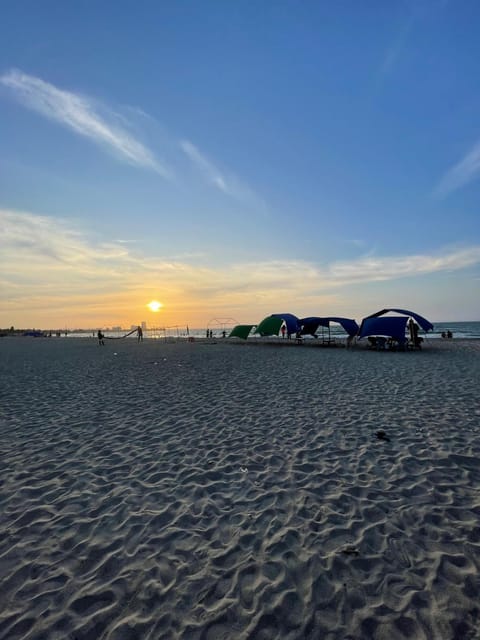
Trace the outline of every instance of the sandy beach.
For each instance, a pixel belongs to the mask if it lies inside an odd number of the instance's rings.
[[[100,348],[94,339],[45,339],[7,338],[0,340],[0,639],[5,640],[246,640],[401,640],[462,640],[480,638],[480,405],[478,396],[480,341],[428,341],[422,352],[380,352],[357,349],[264,346],[214,341],[179,342],[111,340]]]

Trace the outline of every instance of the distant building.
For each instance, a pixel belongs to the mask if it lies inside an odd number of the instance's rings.
[[[112,331],[118,332],[122,331],[122,330],[121,326],[114,326],[113,328],[112,326]]]
[[[147,327],[146,321],[142,321],[141,323],[141,327],[143,331],[146,331]]]

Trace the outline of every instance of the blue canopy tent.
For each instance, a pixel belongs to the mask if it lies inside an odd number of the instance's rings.
[[[416,313],[408,310],[399,309],[395,309],[384,309],[377,312],[368,316],[362,321],[362,325],[364,321],[371,318],[376,318],[382,316],[387,313],[392,312],[399,313],[405,316],[413,318],[422,329],[426,332],[433,330],[434,326],[428,320]],[[360,330],[362,332],[362,327],[361,325]]]
[[[406,337],[405,332],[408,316],[397,316],[395,317],[368,317],[363,320],[360,328],[359,339],[370,336],[383,336],[392,338],[402,345],[406,342]]]
[[[409,325],[411,346],[420,349],[423,338],[417,337],[418,325],[426,332],[433,329],[433,325],[423,317],[416,313],[408,310],[392,308],[393,309],[383,309],[363,319],[359,331],[359,339],[366,336],[387,336],[397,340],[400,345],[405,345],[407,342],[406,331],[407,321]],[[404,315],[386,317],[384,315],[390,312],[399,313]]]
[[[295,315],[288,313],[279,313],[275,314],[272,314],[263,320],[257,327],[255,332],[263,336],[274,335],[278,335],[281,325],[285,323],[288,335],[293,335],[300,329],[298,319]]]
[[[301,327],[301,335],[310,335],[315,336],[317,330],[319,326],[325,327],[329,329],[329,339],[330,337],[330,322],[334,322],[340,324],[347,334],[352,337],[358,334],[359,327],[355,320],[346,318],[334,317],[310,317],[301,319],[298,321]]]

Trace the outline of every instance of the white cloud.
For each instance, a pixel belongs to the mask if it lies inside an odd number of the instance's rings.
[[[181,148],[190,159],[201,171],[209,182],[222,191],[227,194],[231,193],[230,189],[225,178],[222,174],[190,141],[183,140],[179,143]]]
[[[464,186],[468,183],[480,176],[480,140],[464,157],[462,160],[455,165],[444,175],[435,191],[438,196],[443,197],[456,190]]]
[[[170,172],[156,158],[152,151],[138,141],[127,131],[114,121],[119,119],[111,112],[104,116],[100,115],[98,103],[84,96],[59,89],[53,85],[33,76],[28,75],[18,70],[12,70],[0,77],[0,82],[14,92],[15,96],[27,107],[69,128],[75,132],[114,152],[117,156],[130,164],[152,170],[166,178],[170,177]]]
[[[400,57],[402,52],[405,48],[414,24],[413,16],[409,16],[404,23],[390,44],[384,56],[381,67],[381,73],[386,74],[390,72]]]
[[[255,208],[259,214],[265,214],[267,210],[265,203],[251,188],[231,173],[220,169],[191,142],[185,139],[178,141],[174,139],[150,116],[138,107],[126,107],[125,110],[132,119],[115,112],[93,98],[61,89],[37,77],[13,69],[0,76],[0,83],[10,91],[24,106],[65,127],[79,135],[87,138],[129,164],[154,171],[166,179],[173,179],[174,173],[171,167],[179,162],[178,149],[190,161],[208,183],[221,192]],[[156,139],[161,138],[163,148],[167,150],[168,166],[160,161],[152,150],[136,138],[132,132],[134,117],[140,117],[154,127]]]
[[[453,271],[466,268],[480,263],[480,247],[471,247],[456,249],[447,249],[435,255],[414,255],[391,257],[379,257],[369,256],[347,262],[338,262],[331,265],[328,269],[329,274],[335,284],[349,284],[361,282],[393,280],[401,278],[444,271]]]

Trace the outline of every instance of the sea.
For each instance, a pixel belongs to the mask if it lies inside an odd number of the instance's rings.
[[[455,339],[480,339],[480,321],[465,321],[461,322],[442,322],[434,323],[434,329],[425,336],[429,339],[441,339],[442,332],[450,331]],[[170,340],[174,339],[203,338],[207,338],[207,328],[188,328],[184,326],[161,328],[147,328],[144,332],[145,338]],[[208,327],[208,331],[212,331],[212,338],[218,339],[223,337],[223,331],[228,336],[234,325],[225,324],[218,326]],[[66,332],[67,337],[89,337],[96,338],[96,330],[87,330],[75,331],[67,330],[60,332],[63,338]],[[340,325],[332,324],[330,328],[330,336],[337,338],[346,338],[347,336]],[[126,329],[121,331],[102,331],[107,338],[121,338],[131,331]],[[323,337],[328,337],[328,329],[324,329]],[[137,339],[135,333],[126,339]],[[318,335],[322,338],[322,327],[318,331]],[[419,335],[425,335],[422,330]]]

